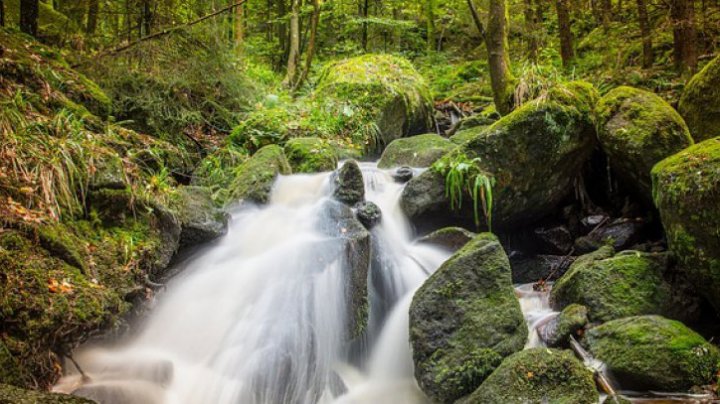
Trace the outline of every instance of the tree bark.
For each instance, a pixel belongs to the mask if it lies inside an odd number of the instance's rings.
[[[306,57],[305,66],[299,80],[295,83],[294,88],[300,87],[309,75],[315,52],[317,36],[317,32],[320,16],[320,7],[319,0],[312,0],[313,12],[311,16],[310,27],[310,36],[306,52]]]
[[[367,19],[369,15],[369,0],[362,0],[361,9],[361,18],[363,18],[361,34],[361,43],[363,51],[367,51],[368,39],[368,26]]]
[[[299,26],[300,0],[292,0],[290,24],[290,44],[287,68],[287,74],[284,83],[287,87],[292,87],[297,80],[298,68],[300,53],[300,37]]]
[[[490,0],[486,35],[485,39],[488,55],[488,62],[491,79],[491,85],[493,92],[493,96],[497,111],[502,115],[508,114],[514,107],[513,97],[514,89],[514,79],[510,71],[510,64],[508,52],[507,33],[507,13],[505,0]]]
[[[696,47],[697,37],[694,18],[694,0],[672,0],[670,4],[670,15],[673,28],[674,46],[674,62],[676,70],[682,74],[691,73],[695,71],[697,67],[697,51]]]
[[[653,64],[654,58],[652,46],[652,39],[648,16],[647,7],[645,0],[637,0],[638,16],[638,20],[641,33],[643,49],[643,57],[642,66],[645,68],[650,68]]]
[[[434,10],[435,6],[434,4],[434,0],[425,0],[425,11],[427,35],[427,49],[430,51],[434,51],[437,45],[436,41],[435,22]]]
[[[151,35],[152,25],[152,13],[150,5],[150,0],[142,0],[141,8],[141,36]]]
[[[538,21],[536,21],[536,15],[533,6],[533,0],[524,0],[524,13],[526,34],[528,41],[528,56],[531,62],[536,63],[537,61],[539,48],[537,31],[538,27]]]
[[[486,32],[473,1],[474,0],[467,0],[467,3],[474,21],[476,27],[483,41],[485,40]]]
[[[4,27],[5,25],[5,13],[4,4],[3,0],[0,0],[0,27]]]
[[[33,36],[37,36],[39,9],[39,0],[20,0],[20,16],[19,23],[21,31]]]
[[[99,0],[89,0],[88,5],[87,19],[86,28],[86,34],[90,35],[94,34],[97,27],[97,23],[99,10]]]
[[[572,39],[571,22],[568,7],[568,0],[556,0],[556,7],[558,20],[560,43],[560,50],[563,66],[567,67],[570,66],[574,57],[574,53]]]
[[[612,11],[612,5],[611,0],[602,0],[602,23],[606,31],[609,27]]]
[[[234,38],[236,49],[238,54],[242,54],[244,45],[244,5],[240,5],[235,8],[234,13],[235,17],[234,26]]]

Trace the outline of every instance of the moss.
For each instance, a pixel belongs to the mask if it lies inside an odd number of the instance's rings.
[[[78,397],[62,394],[48,393],[23,389],[6,384],[0,384],[0,404],[92,404],[94,401]]]
[[[695,141],[700,141],[720,136],[720,57],[716,57],[707,64],[702,70],[690,79],[685,88],[679,101],[678,110],[685,120]]]
[[[720,137],[707,140],[690,147],[658,163],[652,170],[654,201],[660,213],[670,249],[675,255],[688,278],[697,289],[716,309],[720,311],[720,207],[717,196],[720,192]]]
[[[258,110],[249,115],[241,124],[234,128],[230,136],[230,141],[237,146],[249,151],[254,152],[267,145],[274,144],[278,144],[282,145],[288,139],[294,118],[292,114],[285,108],[279,107],[274,108]]]
[[[476,234],[460,227],[447,227],[435,231],[419,239],[418,242],[423,243],[429,243],[446,248],[454,252],[461,248],[476,236]]]
[[[540,348],[533,348],[516,353],[507,358],[503,362],[487,379],[478,389],[462,402],[467,403],[544,403],[549,402],[563,404],[598,403],[599,397],[591,372],[568,351]]]
[[[71,35],[80,33],[80,29],[76,23],[63,14],[53,9],[52,5],[40,2],[39,7],[38,29],[40,37],[49,42],[58,43],[68,39]],[[4,0],[6,24],[9,26],[19,27],[20,5],[20,0]]]
[[[446,139],[436,134],[424,134],[395,140],[388,145],[384,151],[378,163],[378,168],[388,168],[401,166],[422,167],[428,167],[445,153],[454,148],[454,145]]]
[[[468,129],[461,130],[449,138],[450,142],[455,143],[453,144],[461,145],[472,139],[477,136],[477,134],[489,126],[478,125],[472,127]]]
[[[450,258],[429,278],[415,294],[410,309],[410,340],[412,345],[416,379],[423,390],[431,399],[441,402],[451,402],[472,392],[500,362],[502,358],[522,349],[527,338],[527,328],[513,291],[508,259],[494,235],[486,232],[478,235]]]
[[[650,92],[629,87],[619,87],[612,90],[601,99],[596,108],[596,120],[598,137],[602,147],[609,157],[609,161],[614,170],[628,185],[630,189],[639,188],[640,193],[647,201],[651,201],[652,185],[650,171],[657,162],[690,146],[693,142],[684,120],[671,106],[658,96]]]
[[[712,383],[720,354],[718,348],[707,342],[703,337],[689,329],[681,323],[658,316],[638,316],[611,321],[587,331],[584,343],[595,357],[605,363],[624,388],[647,389],[665,391],[686,391],[693,387]]]
[[[674,312],[674,304],[671,300],[671,287],[663,278],[667,263],[667,258],[661,254],[651,254],[632,251],[625,251],[612,257],[593,260],[580,260],[573,263],[570,268],[554,285],[551,294],[551,300],[556,308],[562,308],[573,303],[585,305],[588,309],[590,320],[603,322],[632,315],[653,314],[667,315]]]
[[[259,203],[264,203],[268,202],[272,186],[277,175],[282,174],[286,175],[291,173],[291,168],[281,147],[276,145],[269,145],[262,148],[250,158],[238,166],[233,171],[233,179],[230,186],[229,197],[223,202],[230,203],[240,200],[246,200]]]
[[[334,149],[329,142],[322,139],[306,137],[308,138],[293,138],[286,143],[284,150],[293,172],[296,173],[310,173],[335,170],[338,163],[338,158]]]
[[[549,346],[556,347],[560,346],[567,347],[571,336],[576,338],[580,336],[584,328],[589,323],[588,314],[588,308],[582,305],[573,303],[564,308],[553,322],[554,329],[547,343]]]

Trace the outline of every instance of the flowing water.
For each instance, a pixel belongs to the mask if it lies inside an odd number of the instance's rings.
[[[366,335],[352,340],[348,334],[348,281],[352,263],[344,259],[347,239],[329,230],[337,226],[337,219],[327,213],[332,205],[332,173],[283,176],[276,181],[269,204],[262,207],[244,205],[233,212],[228,235],[183,263],[185,268],[157,299],[158,304],[135,337],[118,345],[80,349],[75,356],[88,378],[69,371],[54,390],[89,397],[103,403],[380,403],[425,403],[425,398],[415,384],[408,335],[408,313],[413,293],[451,253],[428,245],[413,243],[411,227],[398,207],[402,185],[394,182],[389,172],[377,169],[374,164],[362,163],[367,199],[377,204],[384,214],[381,223],[372,230],[372,257],[368,275],[369,317]],[[547,299],[522,287],[517,290],[533,336],[536,317],[548,316]],[[532,337],[528,344],[534,346],[541,343]]]

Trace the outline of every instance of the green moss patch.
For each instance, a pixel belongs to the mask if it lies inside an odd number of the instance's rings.
[[[720,57],[716,57],[710,62],[687,83],[679,102],[678,110],[685,119],[694,139],[700,141],[720,136]]]
[[[420,167],[428,167],[443,155],[455,147],[450,141],[436,134],[424,134],[395,140],[388,145],[384,151],[378,163],[378,168],[388,168],[401,166]]]

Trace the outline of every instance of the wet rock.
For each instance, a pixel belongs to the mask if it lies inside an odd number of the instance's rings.
[[[229,215],[225,212],[216,206],[211,197],[212,192],[208,188],[193,186],[178,187],[177,194],[179,198],[179,202],[176,208],[181,225],[180,248],[186,248],[213,240],[225,234],[227,230]]]
[[[619,178],[647,202],[651,202],[652,183],[650,173],[653,166],[661,160],[680,151],[693,144],[693,140],[683,118],[665,101],[654,93],[622,85],[612,90],[600,99],[596,108],[598,136],[601,146],[608,157],[610,165]]]
[[[720,205],[718,197],[720,193],[720,136],[697,144],[657,164],[653,170],[654,198],[659,211],[670,249],[678,259],[678,263],[696,290],[712,304],[716,311],[720,312],[720,238],[717,233],[720,228]]]
[[[312,173],[335,170],[338,163],[337,153],[330,143],[323,139],[312,137],[304,137],[300,138],[292,138],[285,143],[284,150],[293,173]]]
[[[418,241],[420,243],[428,243],[442,247],[454,252],[458,250],[474,238],[477,234],[460,227],[447,227],[435,231],[425,236],[421,237]]]
[[[355,205],[356,215],[359,221],[369,230],[381,221],[382,217],[382,213],[379,207],[374,203],[369,201],[365,201],[359,203]]]
[[[591,321],[605,322],[611,320],[635,315],[656,314],[687,320],[692,313],[689,309],[695,300],[690,296],[684,299],[685,304],[678,305],[674,298],[674,288],[663,278],[669,266],[667,254],[647,253],[629,250],[614,254],[612,248],[606,246],[593,253],[580,257],[554,285],[551,294],[551,303],[555,309],[561,309],[573,303],[585,305],[589,312],[588,316]]]
[[[405,167],[398,167],[392,175],[396,182],[403,183],[410,181],[414,175],[414,171],[409,167],[403,166]]]
[[[574,261],[575,257],[568,256],[546,255],[529,255],[518,251],[514,251],[509,255],[509,259],[512,270],[512,275],[513,283],[529,283],[536,282],[540,280],[553,281],[557,279],[563,275]]]
[[[106,156],[106,157],[95,162],[95,169],[92,175],[91,174],[89,185],[91,189],[100,189],[104,188],[113,189],[125,189],[128,185],[125,176],[122,159],[118,156]]]
[[[572,189],[573,182],[585,161],[589,157],[595,143],[595,132],[591,114],[598,92],[588,83],[572,82],[553,88],[545,99],[529,102],[499,120],[488,128],[476,132],[474,137],[444,156],[441,161],[447,160],[446,167],[452,167],[452,162],[461,158],[476,171],[485,173],[496,180],[492,190],[494,203],[492,215],[493,225],[501,228],[516,225],[530,219],[536,219],[554,211]],[[401,206],[410,219],[417,222],[428,216],[447,216],[452,215],[445,189],[445,175],[434,170],[428,170],[410,181],[403,191]],[[472,203],[465,203],[466,209],[458,213],[468,221],[473,219]],[[465,195],[465,200],[472,200],[471,195]]]
[[[0,384],[0,403],[7,404],[91,404],[96,402],[84,398],[63,394],[50,393],[24,389],[18,387],[5,384]]]
[[[85,385],[72,392],[73,395],[81,397],[100,403],[128,403],[149,404],[163,401],[165,397],[165,392],[160,385],[143,381],[127,380],[129,381],[98,382]]]
[[[400,166],[423,167],[428,167],[447,152],[456,147],[452,142],[436,134],[432,133],[394,140],[386,147],[378,163],[378,168],[388,168]]]
[[[482,385],[467,398],[458,402],[462,404],[489,403],[497,404],[506,403],[560,403],[593,404],[598,402],[599,397],[592,374],[570,351],[541,348],[532,348],[514,354],[505,359],[502,363],[487,379]]]
[[[701,336],[688,328],[680,322],[653,315],[623,318],[611,321],[589,330],[583,342],[594,357],[604,362],[609,370],[625,389],[672,391],[683,392],[694,386],[712,384],[720,357],[720,351]]]
[[[584,227],[587,232],[590,232],[598,226],[609,220],[609,216],[602,214],[597,214],[591,215],[585,217],[581,219],[581,223]]]
[[[574,241],[574,245],[575,253],[582,254],[594,251],[605,245],[611,245],[614,249],[619,251],[629,248],[640,241],[643,235],[642,232],[645,227],[645,222],[641,219],[633,219],[621,218],[613,221],[606,225],[602,225],[591,231],[588,235],[580,237]]]
[[[718,106],[720,102],[720,92],[716,89],[720,88],[720,57],[715,57],[698,73],[691,78],[686,85],[679,101],[678,110],[685,120],[695,141],[701,141],[715,137],[720,136],[720,110]]]
[[[410,309],[410,335],[416,379],[424,392],[433,400],[440,402],[451,402],[473,392],[507,356],[517,351],[522,350],[528,335],[527,327],[512,285],[509,262],[502,247],[495,236],[489,233],[481,233],[457,252],[434,273],[430,276],[415,294]]]
[[[569,253],[573,246],[573,236],[567,227],[561,225],[548,228],[541,228],[535,229],[534,233],[539,243],[539,248],[544,252],[557,255],[565,255]]]
[[[280,146],[274,145],[269,145],[260,149],[251,157],[233,170],[234,177],[229,186],[229,192],[228,203],[233,203],[239,200],[245,200],[263,204],[269,201],[271,190],[276,177],[281,174],[286,175],[291,173],[291,169],[283,150]]]
[[[364,201],[365,196],[364,182],[361,169],[355,160],[349,160],[340,168],[334,176],[335,189],[333,195],[337,200],[351,206]]]
[[[568,347],[570,337],[581,338],[585,326],[589,323],[588,316],[588,309],[584,306],[577,304],[570,304],[562,312],[537,329],[541,339],[548,347]]]

